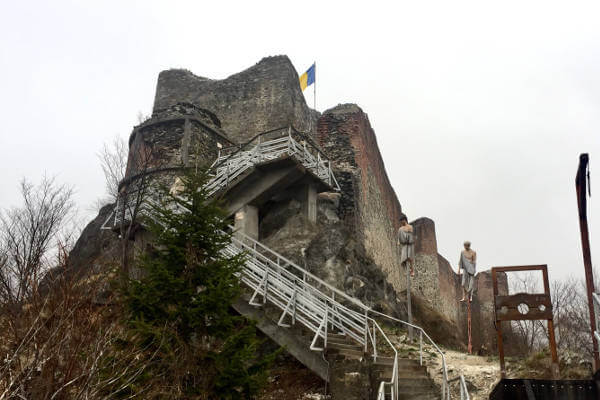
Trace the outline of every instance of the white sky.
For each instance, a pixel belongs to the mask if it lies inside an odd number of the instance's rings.
[[[222,78],[245,69],[268,55],[287,54],[301,74],[315,59],[317,63],[317,107],[320,111],[344,102],[356,102],[370,116],[391,181],[410,220],[425,215],[436,221],[439,252],[455,265],[463,240],[470,239],[478,252],[480,269],[498,265],[549,264],[551,278],[583,274],[574,183],[579,153],[590,152],[592,176],[600,183],[600,112],[600,3],[509,1],[505,2],[347,1],[334,2],[124,1],[57,1],[2,1],[0,8],[0,208],[19,203],[18,182],[23,176],[37,182],[44,172],[76,187],[79,207],[85,211],[104,191],[103,177],[95,153],[115,135],[128,136],[139,112],[150,114],[157,75],[163,68],[182,67],[206,77]],[[600,255],[600,200],[600,192],[590,199],[593,260],[597,266]],[[307,102],[312,105],[312,90],[306,90]]]

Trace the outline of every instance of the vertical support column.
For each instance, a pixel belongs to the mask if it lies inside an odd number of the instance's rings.
[[[182,164],[189,167],[189,149],[191,141],[191,123],[189,118],[185,118],[184,123],[184,134],[182,139],[181,148],[181,153],[180,155]]]
[[[259,236],[258,213],[258,208],[254,206],[250,205],[245,205],[239,210],[235,214],[235,220],[234,224],[235,230],[241,232],[255,240],[258,240]]]
[[[549,337],[549,342],[551,353],[552,360],[551,371],[553,379],[560,379],[559,363],[556,346],[555,334],[554,329],[553,318],[547,319],[547,326]],[[542,269],[544,284],[544,288],[545,292],[550,299],[550,288],[547,269],[547,265]]]
[[[307,184],[303,191],[303,197],[302,201],[303,205],[303,210],[309,221],[316,223],[317,217],[317,194],[316,187],[312,184]]]
[[[506,371],[504,357],[504,353],[502,331],[502,326],[501,328],[502,321],[496,317],[496,323],[497,339],[498,351],[500,363],[500,370],[502,378],[506,378]],[[496,269],[492,267],[493,294],[494,298],[494,309],[496,309],[496,298],[498,295],[498,289]],[[496,315],[496,311],[494,314]]]

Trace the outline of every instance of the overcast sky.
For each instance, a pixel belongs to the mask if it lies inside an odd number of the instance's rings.
[[[579,153],[590,152],[592,176],[600,189],[600,13],[599,2],[457,2],[395,1],[393,5],[372,1],[309,2],[213,1],[51,1],[4,1],[0,6],[0,209],[19,203],[18,183],[24,176],[36,182],[45,173],[77,188],[76,200],[83,213],[104,193],[104,183],[96,152],[116,135],[128,136],[140,112],[150,114],[158,71],[169,68],[187,68],[198,75],[221,79],[247,68],[268,55],[287,54],[300,74],[316,59],[317,63],[317,110],[322,111],[339,103],[355,102],[370,116],[391,181],[410,220],[426,215],[436,222],[439,252],[455,266],[463,240],[470,239],[479,256],[479,269],[502,265],[549,264],[551,278],[583,274],[574,182]],[[593,261],[597,266],[600,257],[600,190],[590,202]],[[306,90],[307,102],[312,105],[312,90]]]

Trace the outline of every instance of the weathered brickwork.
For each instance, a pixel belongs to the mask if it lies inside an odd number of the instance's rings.
[[[162,71],[159,75],[154,104],[154,114],[159,110],[181,102],[191,103],[214,112],[221,122],[222,127],[235,142],[243,143],[258,133],[273,129],[291,125],[302,131],[311,131],[314,126],[311,121],[316,115],[307,106],[300,88],[297,73],[287,56],[266,57],[255,65],[241,72],[222,80],[215,80],[197,76],[187,70],[177,69]]]
[[[462,297],[461,277],[455,272],[450,263],[437,252],[437,247],[434,221],[427,218],[422,218],[413,222],[417,238],[416,244],[417,260],[417,273],[414,290],[442,314],[455,323],[460,337],[463,342],[467,342],[467,305],[459,301]],[[474,351],[492,352],[496,347],[496,335],[494,325],[493,294],[490,270],[477,273],[475,279],[475,287],[472,306],[472,343]],[[499,277],[499,294],[506,294],[508,290],[506,275],[502,273]],[[458,260],[459,254],[461,249],[457,249],[456,259]]]
[[[368,253],[386,274],[396,289],[402,288],[398,276],[398,251],[395,240],[401,208],[387,176],[374,134],[367,117],[357,105],[341,105],[324,112],[318,122],[317,139],[319,143],[334,162],[334,171],[338,177],[343,192],[341,206],[348,217],[353,217],[348,222],[355,225],[355,233],[361,238]]]
[[[402,209],[388,178],[378,147],[375,134],[365,113],[357,105],[340,105],[323,113],[317,124],[317,140],[327,154],[334,162],[334,169],[342,190],[340,205],[342,218],[354,230],[356,237],[362,241],[367,253],[385,273],[388,281],[398,293],[406,290],[406,272],[399,265],[396,234]],[[412,281],[412,292],[456,325],[456,337],[466,344],[466,307],[458,301],[462,296],[460,278],[454,271],[447,260],[438,254],[434,221],[427,218],[420,218],[412,222],[416,237],[415,276]],[[495,349],[495,332],[493,326],[492,294],[488,289],[489,274],[479,273],[476,279],[477,287],[472,311],[473,331],[481,332],[474,341],[474,348]],[[501,281],[501,286],[505,289],[506,283]]]
[[[437,245],[434,222],[428,218],[420,218],[410,223],[413,225],[415,237],[415,250],[416,254],[415,267],[415,276],[413,277],[411,286],[414,293],[420,296],[434,308],[439,310],[440,304],[439,275]]]

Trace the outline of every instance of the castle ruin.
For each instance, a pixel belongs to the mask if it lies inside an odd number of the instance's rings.
[[[342,104],[320,113],[307,107],[298,82],[298,75],[287,56],[266,57],[252,67],[222,80],[214,80],[196,76],[189,71],[177,69],[162,71],[159,75],[151,118],[134,128],[129,139],[130,150],[126,177],[120,186],[122,194],[132,190],[141,176],[156,175],[173,183],[182,167],[213,165],[235,151],[241,151],[259,138],[292,138],[329,171],[314,170],[282,161],[244,173],[244,181],[221,190],[228,210],[238,229],[343,292],[360,300],[369,307],[405,319],[405,274],[399,263],[396,235],[402,207],[390,182],[367,114],[356,104]],[[462,295],[459,278],[447,260],[438,253],[434,220],[425,217],[412,221],[416,234],[416,274],[412,286],[415,321],[438,342],[457,347],[466,345],[466,307],[458,301]],[[472,305],[473,346],[475,351],[490,352],[495,348],[495,338],[491,273],[484,271],[476,275],[474,299]],[[78,243],[73,253],[80,265],[99,256],[111,240],[107,232],[93,233],[110,211],[107,207],[81,235],[88,243]],[[506,277],[499,285],[507,291]]]

